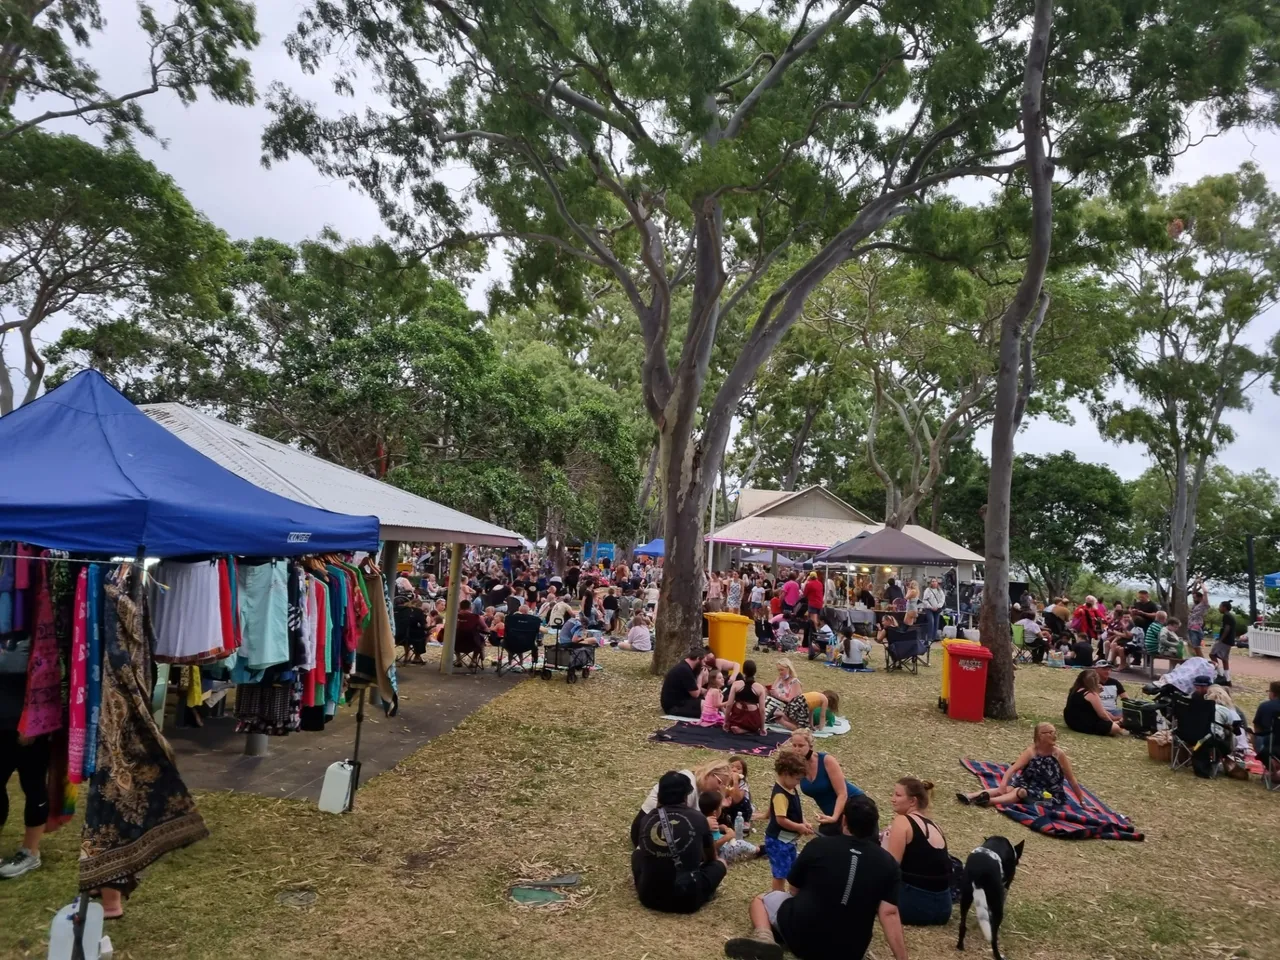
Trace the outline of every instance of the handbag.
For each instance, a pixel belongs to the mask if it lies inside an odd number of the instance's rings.
[[[695,899],[698,895],[699,877],[697,873],[686,868],[680,851],[677,851],[672,828],[665,809],[659,807],[658,811],[664,839],[672,855],[676,869],[673,889],[676,896],[682,899]]]

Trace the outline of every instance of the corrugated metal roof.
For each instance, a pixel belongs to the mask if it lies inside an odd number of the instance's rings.
[[[141,405],[140,410],[201,453],[258,486],[288,498],[341,513],[378,516],[382,539],[412,542],[438,542],[501,546],[520,546],[518,534],[239,427],[177,403]]]

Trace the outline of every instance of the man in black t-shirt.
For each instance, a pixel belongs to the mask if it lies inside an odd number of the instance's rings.
[[[1280,716],[1280,680],[1270,682],[1268,698],[1259,705],[1253,717],[1253,730],[1255,737],[1255,748],[1260,761],[1266,764],[1273,757],[1280,759],[1280,742],[1273,740],[1272,735],[1276,727],[1277,720]]]
[[[679,772],[669,771],[660,780],[658,786],[658,807],[639,822],[638,834],[639,842],[632,855],[632,870],[639,900],[646,908],[669,913],[693,913],[710,900],[726,872],[725,864],[717,859],[708,819],[696,809],[687,805],[690,781]]]
[[[504,605],[507,597],[511,594],[511,590],[501,577],[497,577],[491,586],[487,589],[484,600],[485,607],[498,607]]]
[[[701,698],[704,692],[700,682],[701,658],[697,653],[691,653],[668,671],[663,682],[660,695],[660,701],[663,713],[666,714],[697,719],[701,716]]]
[[[897,905],[900,871],[897,861],[876,842],[879,816],[875,803],[867,796],[850,797],[845,805],[841,836],[819,836],[803,848],[787,878],[792,892],[774,891],[755,898],[750,908],[753,935],[727,941],[725,955],[740,960],[781,960],[785,948],[801,960],[861,960],[865,955],[877,916],[895,960],[907,960],[906,946]]]
[[[1150,600],[1149,591],[1143,589],[1137,591],[1136,600],[1129,610],[1134,626],[1140,627],[1145,631],[1155,619],[1155,615],[1159,608],[1157,604]]]

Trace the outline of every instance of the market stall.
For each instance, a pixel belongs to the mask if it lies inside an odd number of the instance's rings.
[[[151,420],[94,371],[87,371],[0,420],[0,555],[0,584],[10,616],[0,623],[7,645],[28,651],[22,735],[52,738],[52,761],[65,766],[65,781],[87,783],[80,889],[130,889],[140,871],[164,853],[200,839],[207,831],[174,765],[172,753],[151,713],[154,654],[185,666],[256,655],[260,642],[283,642],[277,663],[245,662],[244,683],[259,688],[258,704],[283,725],[293,725],[307,698],[327,709],[344,687],[375,686],[394,705],[394,657],[380,575],[368,558],[362,562],[368,595],[354,599],[356,552],[377,555],[378,518],[330,512],[270,493],[210,461]],[[244,616],[238,589],[266,599],[259,615]],[[257,557],[251,576],[237,577],[237,562]],[[122,775],[146,769],[147,776],[131,776],[127,795],[118,789]],[[147,584],[146,559],[160,557],[162,563]],[[67,661],[68,701],[62,700],[63,660]],[[343,623],[326,615],[342,609]],[[315,628],[309,644],[304,623]]]

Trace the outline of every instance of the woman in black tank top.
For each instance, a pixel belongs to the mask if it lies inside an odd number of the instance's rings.
[[[766,690],[755,680],[756,666],[753,660],[743,662],[741,675],[731,684],[725,706],[725,729],[732,733],[764,735],[765,731],[764,714],[762,705]]]
[[[898,907],[904,925],[943,925],[949,921],[952,907],[952,883],[953,867],[944,836],[937,826],[922,813],[928,806],[933,783],[908,777],[898,781],[891,800],[895,816],[885,836],[884,847],[900,862],[902,873]]]

